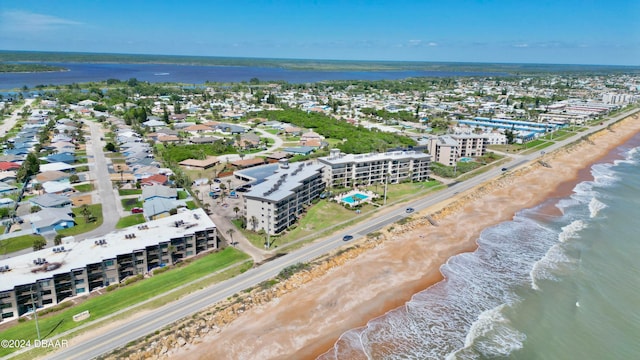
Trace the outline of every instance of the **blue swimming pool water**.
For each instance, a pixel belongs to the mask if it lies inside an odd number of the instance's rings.
[[[357,201],[361,201],[367,199],[369,196],[363,194],[357,193],[356,194],[342,198],[342,201],[347,203],[352,204],[356,202]]]

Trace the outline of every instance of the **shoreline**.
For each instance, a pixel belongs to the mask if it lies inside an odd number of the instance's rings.
[[[249,355],[261,358],[315,358],[329,351],[344,331],[364,326],[371,320],[380,317],[406,303],[414,294],[438,283],[444,278],[439,269],[450,257],[476,249],[480,232],[486,228],[511,219],[517,211],[540,204],[546,200],[569,195],[575,184],[591,177],[589,168],[609,155],[612,150],[629,140],[640,131],[639,115],[635,114],[612,126],[613,132],[604,130],[589,137],[598,147],[593,150],[588,142],[581,142],[559,150],[544,159],[553,166],[547,169],[535,163],[514,171],[508,176],[492,181],[434,208],[422,210],[420,214],[433,214],[441,226],[435,227],[414,221],[404,225],[391,225],[396,228],[392,232],[385,231],[387,239],[379,246],[363,253],[355,259],[329,271],[327,275],[311,281],[276,300],[249,310],[217,334],[204,337],[199,345],[190,345],[171,352],[171,357],[186,358],[206,358],[210,353],[223,354],[229,358],[238,358]],[[428,269],[422,268],[418,277],[400,269],[401,284],[391,286],[393,293],[380,288],[375,279],[366,275],[373,269],[384,269],[389,261],[400,262],[400,267],[411,264],[416,260],[409,250],[416,250],[419,256],[426,252]],[[483,215],[478,203],[485,203],[491,199],[510,204]],[[462,229],[455,226],[470,215],[474,215],[475,224]],[[432,236],[427,246],[417,245],[420,235]],[[411,249],[397,253],[398,242],[411,245]],[[446,241],[446,247],[434,239],[447,238],[458,237],[457,241]],[[585,151],[578,165],[575,160],[575,152]],[[355,291],[357,299],[347,296],[340,290]],[[341,297],[341,303],[327,298],[327,293]],[[326,308],[318,314],[307,314],[314,309]],[[505,202],[514,198],[519,193],[519,201]],[[551,169],[554,177],[544,177]],[[354,280],[344,285],[344,278]],[[523,186],[530,187],[532,191],[524,191]],[[384,256],[393,252],[400,256]],[[424,266],[424,257],[417,262]],[[387,276],[396,281],[398,276]],[[342,315],[337,317],[334,310]]]
[[[579,141],[546,155],[544,159],[552,168],[544,167],[537,162],[529,163],[413,215],[412,220],[404,224],[391,224],[376,236],[367,236],[336,252],[311,262],[310,267],[274,284],[266,282],[224,301],[213,304],[208,308],[132,345],[106,355],[104,359],[115,359],[124,354],[131,359],[164,358],[207,359],[213,354],[222,359],[255,358],[294,358],[299,359],[316,358],[330,350],[345,331],[364,326],[370,321],[402,306],[416,294],[442,281],[440,266],[457,254],[475,251],[480,233],[486,228],[511,219],[516,212],[544,203],[549,204],[543,212],[556,213],[555,200],[570,194],[576,182],[591,179],[590,166],[616,154],[610,152],[640,132],[640,113],[636,113],[589,137],[587,141]],[[431,215],[440,225],[434,227],[423,215]],[[505,206],[490,206],[494,202]]]

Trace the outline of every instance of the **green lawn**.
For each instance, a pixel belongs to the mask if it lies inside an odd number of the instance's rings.
[[[76,224],[74,227],[66,229],[58,230],[57,233],[66,236],[71,236],[81,234],[92,230],[98,227],[102,224],[103,220],[102,209],[102,204],[93,204],[88,206],[92,214],[96,217],[96,221],[90,223],[86,223],[85,218],[82,214],[82,207],[77,207],[72,209],[75,216],[74,220]]]
[[[138,207],[142,207],[142,201],[141,201],[136,198],[131,198],[133,199],[121,199],[122,206],[125,211],[129,211],[133,208]]]
[[[39,235],[32,234],[30,235],[25,235],[4,240],[0,240],[0,254],[4,255],[13,252],[29,248],[32,248],[34,240],[43,238]]]
[[[387,191],[387,204],[401,200],[408,200],[412,196],[419,194],[423,194],[430,191],[436,190],[441,185],[438,181],[432,180],[427,182],[405,183],[389,185]],[[367,189],[383,195],[383,185],[379,185],[377,186],[369,186]]]
[[[73,186],[74,189],[80,192],[89,192],[93,190],[94,188],[92,183],[89,183],[85,184],[77,185]]]
[[[119,189],[118,191],[120,196],[134,195],[138,195],[142,194],[142,189]]]
[[[296,226],[282,235],[269,237],[272,248],[281,247],[306,237],[310,239],[322,236],[323,232],[352,224],[351,220],[358,221],[366,219],[367,215],[376,209],[374,205],[366,204],[361,207],[361,214],[356,214],[355,209],[346,208],[340,204],[324,199],[308,208],[307,213],[301,218]],[[423,194],[437,190],[445,186],[434,180],[429,182],[396,184],[388,186],[387,204],[398,201],[407,201],[419,194]],[[248,219],[247,229],[240,229],[241,220],[232,221],[236,226],[253,245],[259,248],[263,248],[266,241],[266,235],[251,231],[251,223]],[[382,204],[383,185],[367,187],[367,189],[382,195],[377,202]],[[228,233],[223,235],[228,238]]]
[[[172,289],[207,275],[248,259],[247,255],[233,248],[229,247],[222,251],[205,256],[192,262],[179,267],[115,290],[89,300],[76,306],[57,313],[39,317],[40,332],[48,338],[74,328],[84,323],[95,320],[158,295],[162,294]],[[35,340],[36,334],[34,330],[35,325],[31,320],[17,325],[2,332],[3,338],[14,339]],[[90,311],[91,318],[80,322],[74,322],[72,316],[84,311]],[[7,355],[16,349],[0,348],[0,357]],[[166,301],[161,304],[155,306],[163,305]]]
[[[116,224],[116,228],[120,229],[124,228],[138,224],[144,223],[145,221],[143,214],[132,214],[132,215],[124,217],[119,219],[118,223]]]
[[[83,166],[76,167],[75,169],[76,173],[85,172],[89,171],[89,167],[87,165],[83,165]]]
[[[178,200],[182,200],[188,198],[189,196],[188,192],[184,191],[177,191],[177,194]]]
[[[197,208],[197,206],[194,201],[189,201],[185,202],[185,203],[188,209],[192,210]]]

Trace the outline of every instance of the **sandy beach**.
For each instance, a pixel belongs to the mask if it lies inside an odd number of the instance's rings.
[[[546,199],[568,195],[574,184],[589,177],[588,167],[640,131],[640,115],[636,114],[613,126],[611,131],[603,131],[590,137],[591,142],[584,142],[545,156],[550,168],[535,164],[516,170],[500,179],[458,196],[447,203],[424,211],[412,217],[416,220],[386,232],[383,243],[319,277],[275,300],[245,312],[218,333],[207,335],[198,345],[187,345],[171,352],[171,358],[198,359],[302,359],[315,358],[329,350],[344,331],[364,325],[370,320],[404,304],[416,293],[442,280],[439,268],[451,256],[476,249],[475,242],[482,230],[492,225],[511,219],[517,211],[537,205]],[[420,216],[433,213],[440,226],[432,226]]]

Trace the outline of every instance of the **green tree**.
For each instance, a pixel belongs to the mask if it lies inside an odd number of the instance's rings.
[[[232,228],[230,228],[226,230],[226,234],[229,235],[229,244],[233,245],[234,243],[233,239],[233,235],[235,232],[236,231]]]
[[[39,172],[40,166],[39,160],[34,153],[29,153],[21,166],[18,170],[16,174],[17,180],[20,182],[25,182],[32,176]]]
[[[57,234],[54,239],[54,245],[56,246],[61,245],[63,236],[62,234]]]
[[[110,152],[114,152],[116,151],[116,147],[112,142],[108,142],[105,147],[105,150]]]
[[[35,239],[34,238],[33,244],[32,246],[34,251],[37,251],[43,249],[46,245],[46,241],[44,238],[40,237],[39,237]]]

